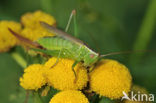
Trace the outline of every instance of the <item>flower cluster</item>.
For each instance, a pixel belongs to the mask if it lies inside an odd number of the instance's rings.
[[[122,92],[125,91],[127,94],[130,91],[132,79],[131,75],[126,67],[118,62],[114,60],[104,59],[100,61],[95,68],[90,74],[90,84],[91,90],[92,90],[101,95],[101,96],[105,96],[111,98],[111,99],[115,99],[119,98],[123,96]]]
[[[74,68],[77,75],[76,74],[76,78],[73,71],[71,67],[74,62],[74,60],[66,59],[59,59],[59,62],[56,64],[57,58],[52,57],[44,64],[43,65],[39,64],[35,64],[31,65],[25,69],[23,76],[20,79],[20,84],[24,89],[29,90],[36,90],[40,89],[43,85],[47,84],[47,85],[59,90],[61,90],[63,91],[57,94],[51,99],[50,103],[65,103],[65,101],[68,103],[68,102],[75,103],[88,103],[88,101],[86,97],[79,91],[77,90],[81,90],[85,87],[86,87],[88,80],[88,76],[87,71],[82,65],[82,63],[77,64],[75,68]],[[54,64],[55,66],[53,68],[53,66]],[[76,102],[73,102],[74,101]]]
[[[55,67],[51,68],[55,63],[57,59],[58,58],[52,58],[48,60],[45,64],[46,67],[49,68],[49,69],[46,75],[47,75],[48,84],[51,86],[52,86],[57,89],[62,90],[75,90],[79,89],[80,90],[87,85],[88,78],[87,71],[82,65],[81,63],[77,64],[75,68],[74,69],[76,73],[76,78],[75,76],[72,70],[72,68],[71,68],[74,62],[74,60],[66,59],[59,59],[59,61]],[[75,80],[76,79],[76,82],[74,82]]]
[[[19,23],[12,21],[0,21],[0,52],[5,52],[9,50],[9,49],[17,44],[17,40],[8,30],[8,28],[10,28],[15,31],[19,33],[21,31],[21,27],[20,23]]]
[[[59,59],[59,62],[52,68],[51,68],[55,63],[57,59],[57,58],[52,57],[54,58],[50,58],[44,65],[39,64],[41,65],[35,64],[31,65],[25,69],[23,76],[23,77],[20,78],[20,85],[24,88],[29,90],[34,88],[36,90],[38,89],[45,84],[45,80],[47,84],[48,85],[54,87],[55,89],[62,90],[82,90],[87,84],[88,79],[87,70],[83,67],[81,63],[79,63],[75,68],[75,72],[76,70],[77,77],[76,77],[75,76],[73,72],[71,67],[74,62],[74,60],[66,59]],[[77,78],[77,79],[75,82],[75,80]]]
[[[48,60],[43,66],[40,71],[38,69],[40,68],[33,66],[33,65],[27,68],[26,70],[31,67],[35,67],[28,71],[33,73],[33,74],[25,72],[23,75],[22,79],[20,79],[20,83],[23,88],[28,89],[28,90],[33,88],[36,90],[40,88],[45,84],[45,79],[47,84],[47,85],[51,86],[56,89],[60,90],[63,92],[57,94],[51,99],[51,103],[62,103],[68,100],[73,101],[69,99],[67,99],[71,97],[78,94],[73,94],[77,92],[80,94],[77,90],[81,90],[85,87],[86,87],[88,80],[88,75],[90,79],[89,82],[90,86],[90,90],[102,96],[108,97],[112,99],[117,99],[123,96],[122,92],[125,91],[127,94],[130,90],[131,86],[132,78],[128,70],[125,66],[114,60],[112,60],[104,59],[99,62],[92,72],[88,74],[86,68],[83,67],[82,63],[79,63],[75,68],[76,73],[77,75],[77,79],[75,83],[75,76],[73,72],[71,67],[74,62],[74,60],[66,59],[59,59],[59,61],[53,68],[52,66],[56,63],[57,59],[53,57]],[[40,73],[38,74],[34,72],[35,68]],[[34,76],[32,83],[30,83],[30,81]],[[64,95],[69,95],[69,97],[68,98]],[[81,102],[84,103],[88,103],[86,102]],[[74,103],[78,103],[80,102],[76,102]],[[42,77],[37,77],[40,76]]]
[[[21,42],[17,39],[9,32],[8,28],[9,28],[15,32],[20,34],[22,36],[30,40],[34,41],[41,37],[48,36],[52,36],[55,34],[50,33],[43,28],[40,24],[40,21],[43,21],[51,25],[56,25],[56,21],[51,15],[44,13],[40,11],[37,11],[33,13],[28,13],[24,14],[21,18],[21,23],[16,22],[12,21],[6,21],[8,20],[2,21],[0,21],[0,52],[4,52],[8,51],[8,50],[16,45],[21,44]]]
[[[46,69],[45,69],[43,65],[38,64],[34,64],[29,66],[24,70],[23,78],[22,76],[20,79],[20,84],[23,88],[31,90],[37,90],[43,86],[44,84],[45,86],[46,80],[44,77],[44,73]]]

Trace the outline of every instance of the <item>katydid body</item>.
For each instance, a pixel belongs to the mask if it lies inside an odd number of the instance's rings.
[[[42,47],[46,49],[47,50],[40,50],[40,52],[44,52],[44,53],[55,57],[66,58],[72,59],[76,61],[76,62],[80,62],[82,61],[86,67],[89,66],[93,65],[98,59],[98,54],[90,49],[85,45],[84,45],[70,41],[71,40],[67,40],[61,37],[53,36],[55,37],[49,37],[39,38],[41,39],[37,40],[37,44],[38,42]]]
[[[74,67],[75,67],[77,63],[82,62],[85,67],[93,67],[93,64],[96,63],[99,58],[99,57],[98,53],[95,52],[90,49],[80,40],[76,38],[71,36],[66,33],[51,26],[50,25],[43,22],[41,22],[41,25],[47,29],[49,31],[56,34],[58,36],[51,37],[47,37],[41,38],[36,42],[40,44],[45,50],[41,50],[39,51],[44,53],[58,58],[56,62],[52,67],[56,65],[60,57],[61,58],[66,58],[75,60],[75,61],[72,66],[72,69],[76,77],[76,71],[75,73]]]
[[[67,31],[71,20],[69,20],[67,27],[66,32],[64,32],[44,22],[41,22],[41,25],[50,32],[55,34],[57,36],[50,37],[46,37],[40,38],[35,42],[33,42],[19,35],[10,29],[9,30],[12,34],[22,41],[26,42],[38,48],[39,49],[34,49],[32,50],[38,51],[51,56],[56,57],[58,58],[55,64],[54,63],[54,67],[57,62],[58,62],[59,58],[64,58],[71,59],[75,60],[74,64],[72,66],[72,71],[73,69],[75,76],[76,74],[74,70],[74,66],[75,67],[77,63],[82,62],[85,67],[92,67],[94,63],[96,63],[97,62],[99,58],[99,54],[90,49],[87,45],[80,40],[66,33]],[[75,11],[72,11],[72,15],[75,14]],[[77,34],[76,31],[75,34]],[[76,20],[75,21],[76,23]]]

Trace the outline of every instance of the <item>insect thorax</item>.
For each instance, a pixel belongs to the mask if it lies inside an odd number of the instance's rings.
[[[84,57],[84,66],[89,67],[87,66],[91,66],[97,62],[99,58],[99,54],[93,51],[87,47],[85,48],[87,48],[87,52]]]

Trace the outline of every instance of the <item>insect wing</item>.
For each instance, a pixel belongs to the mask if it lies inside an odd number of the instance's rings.
[[[57,35],[64,38],[64,39],[69,40],[77,44],[81,45],[85,45],[82,41],[68,34],[67,33],[60,30],[44,22],[40,22],[42,26],[48,30],[48,31]]]

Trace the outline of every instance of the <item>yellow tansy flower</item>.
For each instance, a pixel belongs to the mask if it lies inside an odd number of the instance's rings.
[[[24,28],[22,32],[21,31],[21,35],[22,35],[30,40],[34,41],[38,39],[39,38],[47,36],[51,36],[55,35],[49,32],[44,28],[40,25],[40,21],[42,21],[54,26],[56,25],[56,21],[53,16],[50,15],[40,11],[37,11],[33,13],[28,13],[24,14],[21,18],[21,23],[23,24]]]
[[[149,94],[146,89],[137,85],[133,85],[131,91],[135,92],[134,93],[134,94],[138,94],[139,91],[139,94],[147,94],[148,95]],[[125,100],[124,103],[152,103],[148,101],[133,101]],[[130,96],[128,97],[131,97],[131,93]],[[138,98],[137,96],[136,98]]]
[[[48,23],[50,25],[55,25],[56,23],[56,21],[54,17],[48,14],[41,11],[36,11],[33,13],[29,13],[31,12],[24,14],[21,18],[21,23],[22,23],[24,27],[33,28],[31,29],[40,28],[41,27],[40,22],[41,21]]]
[[[31,65],[24,70],[24,74],[23,75],[20,79],[20,84],[24,89],[31,90],[37,90],[43,86],[44,84],[45,86],[46,80],[44,76],[45,70],[46,70],[43,65],[38,64],[34,64],[32,65]]]
[[[126,67],[118,62],[114,60],[104,59],[102,60],[101,60],[95,68],[90,74],[90,84],[91,90],[92,90],[101,95],[101,96],[105,96],[111,98],[111,99],[115,99],[119,98],[123,96],[123,91],[127,93],[130,91],[132,79],[131,75]]]
[[[64,91],[57,93],[59,94],[54,95],[54,96],[49,103],[89,103],[88,99],[86,98],[84,94],[83,95],[80,91],[72,90],[66,90],[68,91]]]
[[[45,64],[45,67],[46,65],[49,69],[50,68],[47,73],[47,78],[49,85],[54,87],[55,88],[59,90],[68,90],[81,89],[86,86],[88,79],[87,70],[83,67],[82,67],[81,63],[77,64],[74,69],[75,69],[76,74],[76,78],[77,78],[76,82],[74,82],[75,80],[75,76],[73,71],[72,70],[72,66],[74,62],[74,60],[66,59],[59,59],[59,62],[52,68],[51,69],[50,67],[52,67],[55,63],[57,59],[58,58],[52,58],[48,60]]]
[[[20,32],[21,28],[21,25],[19,23],[12,21],[0,21],[0,52],[4,52],[7,51],[12,47],[16,45],[17,41],[16,37],[15,37],[9,32],[8,28],[10,28],[16,32]]]

